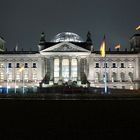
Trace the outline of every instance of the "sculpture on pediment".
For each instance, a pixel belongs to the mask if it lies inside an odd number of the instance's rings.
[[[76,51],[78,50],[66,44],[64,44],[62,45],[58,48],[57,48],[52,51]]]

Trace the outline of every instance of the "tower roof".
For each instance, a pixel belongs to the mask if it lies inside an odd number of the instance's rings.
[[[61,33],[60,33],[55,36],[54,37],[51,41],[52,42],[84,42],[82,38],[78,35],[74,33],[70,32],[63,32]]]

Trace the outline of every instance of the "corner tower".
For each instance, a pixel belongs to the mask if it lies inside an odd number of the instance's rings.
[[[44,49],[46,42],[45,37],[46,37],[44,32],[42,32],[41,35],[38,47],[38,49],[40,52],[43,48]]]
[[[130,47],[131,51],[133,51],[140,52],[140,34],[136,34],[132,36],[130,40]]]

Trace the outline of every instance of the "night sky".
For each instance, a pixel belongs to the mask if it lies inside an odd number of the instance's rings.
[[[82,37],[85,41],[87,32],[90,31],[92,35],[93,44],[96,50],[98,50],[102,40],[105,33],[108,47],[113,48],[115,44],[120,43],[122,47],[122,49],[129,48],[129,38],[134,34],[140,32],[140,31],[135,31],[136,26],[140,24],[140,0],[0,0],[0,18],[1,16],[0,25],[0,34],[6,41],[6,46],[9,50],[13,50],[17,43],[20,51],[23,47],[25,51],[31,48],[34,50],[37,50],[37,45],[39,41],[41,32],[46,32],[46,40],[49,41],[58,33],[61,32],[68,31],[76,33]]]

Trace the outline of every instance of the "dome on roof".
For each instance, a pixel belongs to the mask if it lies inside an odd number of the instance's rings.
[[[53,42],[84,42],[82,38],[78,35],[74,33],[70,32],[63,32],[58,34],[50,41]]]

